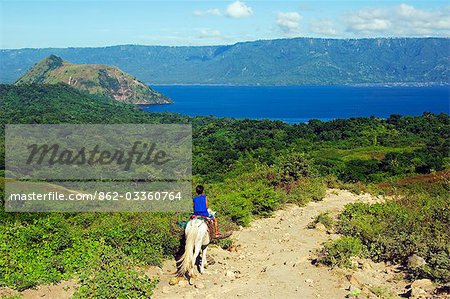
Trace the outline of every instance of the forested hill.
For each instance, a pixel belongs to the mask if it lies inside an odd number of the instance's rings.
[[[136,78],[126,73],[115,67],[97,64],[74,64],[64,60],[54,55],[51,55],[35,65],[24,75],[17,80],[15,84],[48,84],[65,83],[72,86],[77,89],[93,94],[98,94],[106,96],[117,101],[135,104],[166,104],[172,102],[169,98],[155,91]]]
[[[61,48],[0,50],[0,83],[12,83],[27,71],[26,70],[45,57],[54,54],[74,63],[98,63],[116,66],[149,84],[254,84],[295,85],[310,84],[319,85],[373,83],[430,82],[447,83],[450,75],[450,38],[388,38],[366,39],[330,39],[297,38],[287,39],[244,42],[226,46],[176,47],[127,45],[97,48]]]

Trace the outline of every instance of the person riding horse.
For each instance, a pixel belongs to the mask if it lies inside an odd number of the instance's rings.
[[[201,259],[199,271],[203,274],[205,266],[207,262],[206,255],[208,245],[211,239],[211,235],[215,238],[225,238],[231,235],[231,233],[227,233],[223,235],[219,233],[217,218],[214,211],[208,210],[208,200],[207,196],[203,194],[204,190],[204,186],[198,185],[196,189],[197,196],[193,197],[193,204],[194,212],[191,216],[185,227],[185,249],[183,254],[177,261],[177,274],[178,278],[186,276],[191,280],[194,276],[194,269],[197,258],[201,251]],[[212,222],[214,223],[214,229],[208,225]],[[214,230],[214,234],[210,233]]]
[[[222,237],[219,231],[218,226],[218,221],[216,215],[215,217],[215,213],[211,212],[208,208],[208,198],[204,193],[204,188],[202,185],[198,185],[196,188],[197,197],[196,195],[193,199],[193,207],[194,211],[190,218],[199,216],[200,217],[207,218],[208,220],[212,220],[214,224],[214,233],[215,231],[214,237],[216,238],[220,238]]]

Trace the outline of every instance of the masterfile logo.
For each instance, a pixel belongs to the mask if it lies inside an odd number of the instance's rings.
[[[5,187],[6,195],[5,210],[10,212],[25,211],[77,211],[188,211],[191,207],[190,203],[192,167],[192,129],[190,125],[131,124],[127,125],[88,125],[61,124],[57,125],[7,125],[5,131],[5,171],[6,178]]]

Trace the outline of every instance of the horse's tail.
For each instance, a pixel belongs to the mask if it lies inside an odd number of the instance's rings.
[[[187,274],[191,274],[191,270],[193,269],[193,265],[194,263],[193,258],[194,253],[193,253],[195,246],[195,242],[197,238],[198,230],[198,225],[194,225],[194,221],[189,222],[186,231],[185,249],[183,254],[177,262],[179,265],[177,274],[178,273],[179,276],[183,276]]]

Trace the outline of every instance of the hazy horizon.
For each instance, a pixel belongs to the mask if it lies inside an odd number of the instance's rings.
[[[247,1],[243,0],[217,1],[191,1],[187,0],[169,1],[76,1],[20,1],[0,0],[0,49],[105,47],[117,45],[176,46],[199,46],[230,45],[240,42],[289,38],[328,38],[339,39],[429,37],[446,38],[450,37],[450,5],[445,1],[293,1]]]
[[[58,49],[81,48],[105,48],[127,46],[157,47],[171,47],[175,48],[180,47],[211,47],[230,46],[242,43],[247,43],[265,41],[288,40],[297,39],[338,40],[365,40],[388,39],[450,39],[450,37],[433,36],[425,37],[413,37],[415,36],[407,37],[396,36],[388,37],[372,37],[350,38],[341,38],[319,37],[310,37],[305,36],[305,37],[280,38],[268,39],[246,40],[238,41],[233,43],[225,44],[198,45],[178,45],[172,46],[168,45],[148,44],[119,44],[99,46],[77,46],[55,47],[35,47],[13,48],[0,48],[0,50],[8,50],[45,49]]]

